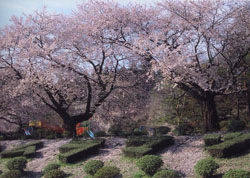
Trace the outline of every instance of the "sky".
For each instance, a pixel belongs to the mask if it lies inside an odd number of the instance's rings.
[[[23,13],[28,14],[32,13],[33,12],[38,9],[40,9],[45,6],[46,6],[48,11],[53,12],[68,14],[69,14],[75,9],[77,4],[84,2],[84,0],[0,0],[0,28],[4,27],[5,25],[10,24],[10,19],[13,15],[17,16],[21,16]],[[132,3],[148,4],[152,2],[151,0],[113,0],[115,1],[125,5],[125,4]]]

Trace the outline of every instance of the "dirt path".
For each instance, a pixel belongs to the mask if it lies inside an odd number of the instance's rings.
[[[172,146],[160,152],[159,155],[163,157],[162,158],[165,164],[164,165],[168,168],[170,168],[179,172],[182,176],[183,177],[191,178],[195,177],[194,172],[194,166],[198,160],[199,160],[205,157],[205,155],[203,152],[203,144],[202,137],[200,136],[177,136],[179,137],[175,137],[175,145]]]
[[[62,145],[67,143],[71,140],[43,140],[44,142],[44,147],[38,150],[37,153],[36,157],[32,160],[28,162],[26,170],[27,174],[27,178],[28,177],[36,178],[41,177],[41,172],[44,167],[51,161],[55,159],[56,155],[59,153],[59,149],[58,148]]]

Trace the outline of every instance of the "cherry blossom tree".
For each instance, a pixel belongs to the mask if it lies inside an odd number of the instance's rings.
[[[147,41],[151,42],[143,47],[149,49],[155,60],[154,65],[155,70],[161,70],[166,79],[172,81],[178,87],[184,90],[202,103],[205,131],[209,131],[219,128],[218,120],[214,98],[218,95],[223,95],[237,92],[243,89],[242,84],[238,79],[249,69],[249,65],[245,65],[250,50],[249,43],[249,30],[248,26],[243,24],[239,17],[243,14],[249,17],[249,10],[245,10],[245,4],[236,1],[230,2],[222,1],[164,1],[158,5],[160,16],[158,25],[162,25],[157,32],[153,39]],[[153,42],[155,44],[154,48],[151,47]]]
[[[145,62],[138,59],[128,48],[113,41],[104,39],[107,37],[117,38],[113,32],[119,31],[119,35],[123,34],[122,29],[123,21],[125,22],[129,9],[117,5],[109,2],[104,3],[91,1],[80,6],[73,16],[66,16],[46,13],[46,8],[31,15],[27,15],[19,18],[15,17],[11,18],[13,23],[5,28],[1,32],[1,64],[13,71],[20,82],[16,88],[16,94],[22,93],[29,89],[46,105],[60,116],[66,126],[66,129],[73,133],[77,123],[92,118],[96,111],[114,90],[126,88],[131,85],[131,81],[128,82],[128,76],[119,71],[123,67],[128,69],[132,67],[145,68]],[[118,18],[114,21],[109,21],[105,15],[107,13],[109,17]],[[121,13],[122,23],[119,18],[113,15]],[[134,80],[132,85],[136,85],[139,80]],[[117,25],[117,29],[113,28]],[[118,38],[125,38],[123,36]]]

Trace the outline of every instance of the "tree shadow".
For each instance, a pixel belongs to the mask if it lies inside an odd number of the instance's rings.
[[[242,157],[247,155],[250,154],[250,149],[247,150],[230,156],[225,157],[224,159],[230,159]]]
[[[211,177],[212,178],[222,178],[223,174],[216,174]]]
[[[162,150],[161,149],[158,153],[157,151],[157,155],[162,154],[169,152],[172,152],[170,153],[175,154],[183,151],[183,149],[192,148],[197,148],[202,149],[204,148],[204,144],[198,145],[194,145],[190,142],[194,142],[197,141],[201,139],[201,137],[186,136],[182,136],[182,138],[178,138],[181,136],[175,138],[175,143],[172,145],[167,147]]]
[[[36,152],[35,156],[33,157],[36,158],[43,158],[44,157],[42,152]]]
[[[42,172],[27,171],[26,171],[24,173],[24,177],[27,178],[41,178],[43,176]]]

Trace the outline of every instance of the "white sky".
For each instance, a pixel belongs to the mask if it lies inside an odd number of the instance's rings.
[[[35,10],[40,9],[44,6],[46,6],[48,10],[48,11],[68,14],[74,9],[75,9],[77,3],[81,3],[85,1],[83,0],[0,0],[0,28],[4,27],[5,25],[10,23],[9,20],[13,15],[19,16],[23,13],[31,13]],[[135,3],[145,4],[149,4],[153,1],[151,0],[113,0],[122,4]]]

